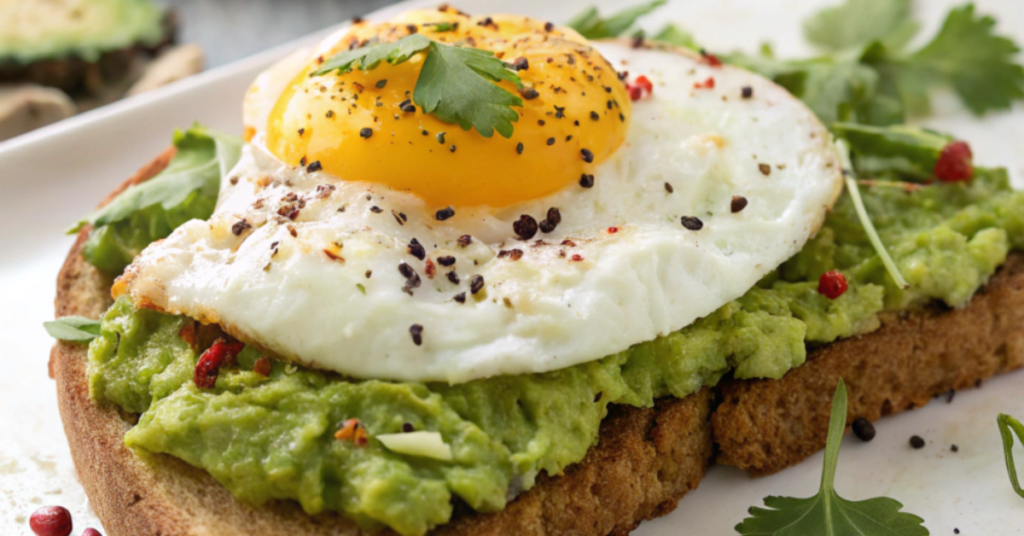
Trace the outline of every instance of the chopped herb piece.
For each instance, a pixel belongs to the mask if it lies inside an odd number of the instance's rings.
[[[658,0],[642,4],[624,9],[606,18],[602,18],[595,7],[588,8],[571,19],[567,25],[575,30],[588,39],[599,39],[620,36],[630,29],[641,16],[648,14],[665,4],[665,0]]]
[[[94,320],[79,316],[65,316],[52,321],[44,322],[43,325],[49,335],[56,339],[69,342],[89,342],[99,336],[101,323],[99,320]]]

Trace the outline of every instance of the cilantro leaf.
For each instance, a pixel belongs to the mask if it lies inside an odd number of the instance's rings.
[[[926,536],[930,533],[922,524],[924,520],[911,514],[900,512],[902,504],[892,499],[883,497],[859,501],[850,501],[842,498],[834,491],[834,481],[840,447],[846,424],[847,406],[847,395],[844,382],[840,380],[833,399],[823,473],[819,494],[811,498],[765,497],[765,508],[752,507],[749,512],[751,516],[735,527],[740,535],[779,536],[829,535],[836,536]]]
[[[896,62],[910,68],[896,73],[908,96],[915,95],[918,102],[922,99],[920,91],[906,91],[907,86],[913,87],[914,82],[940,81],[950,84],[969,109],[979,115],[990,110],[1008,109],[1015,100],[1024,99],[1024,67],[1013,62],[1020,49],[1011,39],[994,34],[995,20],[988,16],[976,16],[973,3],[950,11],[938,35],[927,45],[902,62]],[[918,77],[914,81],[907,77]]]
[[[594,7],[588,8],[571,19],[567,25],[575,30],[587,39],[600,39],[620,36],[630,29],[641,16],[648,14],[665,4],[666,0],[656,0],[651,2],[638,5],[624,9],[606,18],[601,18],[598,10]]]
[[[1016,433],[1019,440],[1024,444],[1024,426],[1020,422],[1006,414],[1000,414],[997,420],[1002,438],[1006,463],[1012,487],[1017,494],[1024,498],[1024,490],[1019,482],[1017,472],[1012,453],[1014,441],[1011,431]]]
[[[45,322],[44,327],[49,335],[59,340],[74,342],[88,342],[99,336],[101,322],[98,320],[94,320],[79,316],[66,316],[51,321]]]
[[[135,258],[148,243],[167,236],[178,226],[191,219],[206,219],[212,214],[218,197],[220,180],[239,161],[242,139],[209,131],[200,127],[194,127],[186,131],[175,132],[174,143],[177,151],[166,168],[153,178],[138,185],[130,187],[105,206],[79,221],[68,233],[74,233],[90,223],[93,227],[83,250],[83,255],[88,262],[101,270],[114,273],[119,272]]]
[[[826,50],[837,51],[860,47],[873,41],[884,41],[887,45],[897,48],[902,46],[917,32],[919,25],[911,19],[911,0],[848,0],[843,4],[823,9],[803,22],[805,34],[810,42]]]
[[[523,105],[522,98],[491,82],[510,81],[518,87],[522,86],[521,79],[491,52],[474,48],[449,45],[433,41],[420,34],[412,34],[392,43],[382,43],[342,52],[327,61],[310,76],[324,75],[334,71],[344,73],[353,69],[372,70],[383,61],[393,64],[402,63],[418,52],[426,50],[426,56],[413,92],[413,101],[426,113],[435,115],[440,121],[459,124],[465,131],[474,128],[484,137],[491,137],[496,129],[503,137],[510,138],[513,132],[512,123],[518,121],[519,115],[512,107]],[[451,29],[438,26],[435,31],[447,31]]]
[[[412,34],[392,43],[380,43],[350,50],[344,51],[330,58],[309,76],[320,76],[336,70],[343,74],[357,67],[365,72],[377,67],[381,61],[386,61],[391,64],[398,64],[407,60],[413,55],[428,48],[433,43],[430,39],[420,34]]]
[[[700,48],[692,34],[677,25],[670,23],[663,27],[658,33],[651,37],[652,40],[676,46],[690,48],[695,50]]]
[[[465,131],[474,128],[484,137],[491,137],[496,129],[504,138],[509,138],[513,131],[512,122],[518,121],[519,115],[511,106],[522,106],[522,98],[490,82],[509,81],[520,87],[521,82],[518,76],[509,71],[505,63],[494,57],[491,52],[473,48],[442,45],[436,42],[431,45],[414,90],[413,99],[425,112],[433,114],[445,122],[459,124]]]

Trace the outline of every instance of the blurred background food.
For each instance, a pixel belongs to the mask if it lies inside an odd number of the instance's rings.
[[[212,67],[216,67],[382,7],[395,0],[0,0],[0,141],[119,99],[148,91]]]

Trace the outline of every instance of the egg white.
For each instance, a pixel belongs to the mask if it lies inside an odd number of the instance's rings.
[[[634,49],[619,43],[598,43],[596,48],[618,68],[647,76],[654,84],[653,95],[635,103],[626,143],[596,171],[594,188],[570,187],[549,197],[506,208],[456,208],[456,216],[443,222],[415,195],[281,164],[261,146],[259,133],[223,184],[217,211],[209,221],[190,221],[162,242],[149,246],[129,269],[129,293],[166,310],[219,324],[241,339],[282,357],[358,378],[459,382],[501,374],[545,372],[597,359],[682,328],[742,295],[767,273],[798,251],[817,229],[842,187],[841,171],[828,132],[801,102],[764,78],[731,66],[712,67],[698,56],[681,51]],[[541,221],[551,206],[559,208],[562,220],[555,230],[522,242],[513,232],[513,222],[526,213]],[[431,280],[424,263],[406,250],[413,237],[422,244],[437,270]],[[277,213],[289,193],[305,202],[294,222]],[[407,281],[397,267],[406,262],[421,278],[421,286],[404,291]],[[705,227],[696,232],[681,225],[681,216],[699,217]],[[744,196],[750,204],[738,214],[730,211],[732,196]],[[255,228],[236,237],[231,227],[243,218]],[[473,275],[483,276],[485,288],[474,296],[469,289]],[[412,325],[423,326],[420,346],[409,332]],[[456,257],[451,269],[437,263],[441,256]],[[457,244],[463,234],[474,237],[468,248]],[[715,89],[695,88],[713,76]],[[461,283],[453,284],[446,275],[453,268]],[[752,88],[752,98],[742,98],[742,87]],[[465,304],[453,299],[465,292]],[[523,255],[503,254],[517,248]]]

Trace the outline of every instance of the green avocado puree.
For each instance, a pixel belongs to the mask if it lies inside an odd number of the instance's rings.
[[[214,389],[200,391],[191,380],[198,355],[178,334],[188,319],[134,308],[126,298],[119,299],[104,317],[101,335],[89,346],[91,396],[142,416],[124,439],[133,448],[172,455],[206,470],[241,499],[257,504],[274,499],[296,499],[308,513],[337,510],[368,528],[389,526],[405,536],[420,535],[451,518],[453,496],[479,511],[498,511],[517,493],[532,487],[540,470],[554,475],[581,459],[595,441],[610,403],[650,408],[659,396],[685,397],[731,373],[738,378],[779,378],[805,361],[807,348],[878,329],[880,311],[907,309],[936,299],[954,307],[964,305],[1005,260],[1010,249],[1024,249],[1024,194],[1011,191],[1004,170],[980,170],[972,182],[926,186],[911,192],[892,186],[861,187],[869,213],[911,288],[895,288],[858,222],[849,198],[842,197],[819,234],[796,256],[739,299],[682,330],[594,362],[542,374],[494,377],[458,385],[357,381],[275,360],[268,378],[252,371],[259,352],[246,347],[235,366],[223,368]],[[447,462],[388,451],[374,435],[400,433],[407,422],[417,431],[438,431],[452,450],[454,459]],[[816,292],[819,274],[835,268],[846,273],[850,290],[834,302]],[[367,445],[333,438],[345,419],[358,418],[370,436]]]

